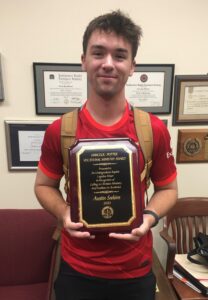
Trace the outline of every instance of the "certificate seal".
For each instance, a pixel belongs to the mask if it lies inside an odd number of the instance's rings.
[[[107,206],[103,207],[103,208],[101,212],[103,217],[103,218],[107,219],[111,219],[114,213],[113,208],[110,206]]]
[[[147,82],[148,81],[148,77],[147,74],[142,74],[140,77],[141,82]]]
[[[194,156],[198,154],[201,150],[202,148],[202,144],[200,139],[196,138],[192,139],[194,138],[187,138],[189,139],[185,140],[184,145],[184,153],[189,156]]]

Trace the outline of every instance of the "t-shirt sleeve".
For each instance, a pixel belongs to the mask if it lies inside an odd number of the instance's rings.
[[[61,152],[61,143],[60,139],[61,123],[61,119],[58,119],[48,126],[47,130],[46,130],[41,148],[41,153],[40,160],[38,166],[42,171],[44,174],[53,179],[60,179],[63,175],[63,162]]]
[[[155,116],[151,116],[151,123],[152,121],[154,147],[153,150],[153,162],[150,174],[152,181],[155,186],[163,186],[168,184],[172,182],[176,178],[177,174],[175,162],[171,146],[171,138],[166,126],[160,119]]]

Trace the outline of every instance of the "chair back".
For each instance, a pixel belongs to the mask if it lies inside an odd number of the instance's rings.
[[[164,219],[164,229],[168,229],[168,234],[172,237],[176,244],[176,253],[181,254],[186,253],[194,248],[193,239],[199,232],[208,233],[208,197],[187,197],[185,198],[179,198],[176,204],[172,210],[168,214]]]
[[[49,279],[51,265],[51,261],[55,245],[55,241],[51,238],[56,225],[56,219],[43,209],[0,209],[0,286],[20,285],[40,283],[41,282],[47,282]]]

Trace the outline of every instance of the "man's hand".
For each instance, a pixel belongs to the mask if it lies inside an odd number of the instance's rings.
[[[122,240],[135,241],[137,241],[144,235],[148,232],[152,224],[152,220],[146,215],[144,215],[143,218],[143,223],[138,228],[134,228],[130,233],[110,233],[109,236],[110,238],[114,238]]]
[[[79,228],[80,230],[83,226],[83,223],[80,222],[76,223],[71,221],[70,212],[70,207],[68,206],[66,206],[66,210],[64,215],[63,218],[63,226],[68,233],[73,237],[84,239],[94,239],[95,237],[95,236],[90,234],[89,232],[85,231],[80,231]]]

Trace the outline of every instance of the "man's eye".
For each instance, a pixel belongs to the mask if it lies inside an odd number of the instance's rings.
[[[115,53],[116,60],[117,59],[123,60],[126,59],[126,54],[122,52],[118,51],[120,52]]]
[[[116,55],[116,59],[120,60],[124,60],[125,58],[125,56],[123,55]]]
[[[93,55],[97,57],[101,57],[102,55],[102,53],[100,52],[94,52]]]

